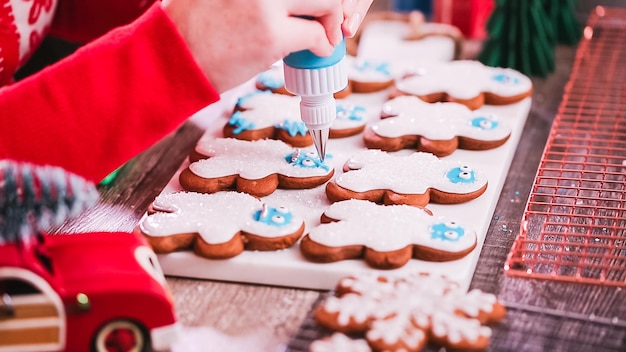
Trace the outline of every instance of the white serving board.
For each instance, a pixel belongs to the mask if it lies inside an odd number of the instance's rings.
[[[487,151],[474,151],[458,150],[444,158],[461,160],[486,174],[489,182],[486,192],[478,198],[466,203],[454,205],[429,204],[427,208],[437,215],[442,215],[474,229],[478,237],[478,245],[470,254],[459,260],[447,262],[430,262],[413,259],[401,269],[385,270],[385,274],[402,274],[416,271],[445,274],[463,287],[468,288],[492,217],[530,108],[531,100],[527,98],[521,102],[507,106],[485,106],[480,109],[486,113],[496,113],[501,122],[509,123],[512,130],[511,137],[502,147]],[[361,272],[376,271],[360,260],[352,260],[324,264],[309,262],[300,254],[299,243],[288,249],[270,252],[257,252],[245,251],[236,257],[225,260],[211,260],[200,257],[189,251],[158,255],[160,262],[166,275],[195,278],[316,289],[332,289],[340,278]],[[307,230],[320,224],[320,215],[330,204],[325,195],[324,186],[308,190],[278,190],[263,200],[271,204],[284,205],[304,216]],[[352,155],[365,147],[360,134],[349,138],[330,140],[327,149],[333,160],[336,170],[336,175],[340,174],[343,163]],[[217,113],[216,109],[203,112],[206,116],[195,116],[196,121],[211,121],[206,128],[206,133],[216,137],[222,137],[222,129],[232,108],[230,102],[222,104],[223,113]],[[370,94],[353,94],[345,100],[365,106],[368,110],[368,119],[378,119],[381,107],[387,98],[387,91]],[[177,172],[163,191],[163,193],[181,191]],[[415,152],[412,150],[404,150],[395,153],[404,154]],[[188,165],[185,160],[178,172]],[[240,90],[238,94],[243,94],[245,90]]]

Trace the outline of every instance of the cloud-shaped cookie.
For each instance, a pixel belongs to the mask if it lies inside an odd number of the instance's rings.
[[[298,189],[314,188],[323,184],[333,176],[334,170],[328,158],[322,162],[315,151],[293,148],[281,141],[271,140],[246,141],[230,138],[213,138],[209,136],[203,136],[198,142],[195,149],[195,155],[188,167],[181,172],[179,179],[181,186],[188,191],[207,193],[213,193],[225,190],[235,190],[260,197],[273,193],[277,188]]]
[[[405,205],[379,205],[369,201],[352,199],[334,203],[324,212],[321,225],[314,228],[302,239],[300,247],[302,254],[309,260],[323,263],[362,258],[372,267],[380,269],[390,269],[402,267],[412,258],[430,261],[448,261],[461,258],[469,253],[475,248],[477,239],[475,231],[446,218],[435,216],[421,208]]]
[[[159,195],[152,203],[150,213],[142,219],[136,230],[145,236],[157,253],[167,253],[180,250],[192,249],[198,255],[213,259],[222,259],[236,256],[245,249],[265,251],[282,249],[292,246],[300,237],[304,230],[304,220],[286,208],[267,204],[248,194],[236,192],[220,192],[212,194],[189,192],[179,192]]]
[[[234,111],[223,129],[223,136],[245,140],[275,139],[283,141],[294,147],[305,147],[313,145],[313,141],[301,119],[300,108],[300,98],[295,96],[273,93],[269,91],[256,91],[239,98]],[[330,130],[329,138],[341,138],[358,134],[364,129],[366,122],[365,115],[367,110],[364,106],[353,104],[347,101],[337,100],[336,104],[337,114],[336,119]]]
[[[511,133],[510,127],[492,114],[486,114],[474,111],[461,104],[444,102],[428,103],[415,96],[399,96],[383,104],[382,111],[382,120],[369,124],[364,133],[364,142],[368,148],[390,151],[397,151],[403,149],[415,149],[441,156],[449,155],[457,149],[478,150],[492,149],[502,145],[507,141]]]
[[[370,149],[357,153],[346,162],[343,167],[344,173],[336,177],[326,185],[326,194],[329,200],[333,202],[350,199],[361,199],[383,204],[404,204],[416,206],[425,206],[430,202],[447,204],[462,203],[478,197],[487,189],[487,179],[485,175],[460,161],[443,160],[430,153],[416,152],[409,155],[397,156],[380,150]]]
[[[485,104],[492,105],[503,105],[515,103],[531,95],[533,87],[530,78],[513,69],[486,66],[478,61],[468,60],[456,60],[448,62],[424,62],[417,68],[395,82],[395,89],[391,94],[392,98],[399,95],[414,95],[428,102],[434,102],[447,101],[461,103],[474,110]]]

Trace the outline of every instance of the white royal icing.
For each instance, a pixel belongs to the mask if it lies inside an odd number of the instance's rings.
[[[269,91],[257,91],[239,98],[237,106],[245,110],[237,112],[241,117],[254,124],[254,129],[259,129],[279,125],[286,121],[290,121],[302,123],[300,111],[300,97],[281,94],[276,94]]]
[[[434,93],[445,92],[456,99],[472,99],[484,91],[505,97],[515,96],[529,91],[532,87],[532,82],[528,77],[513,69],[485,66],[480,61],[466,60],[458,60],[447,62],[424,62],[415,68],[414,74],[396,80],[396,87],[407,94],[422,96]]]
[[[309,351],[314,352],[369,352],[372,350],[364,339],[352,339],[344,334],[336,332],[329,337],[325,339],[316,340],[311,343]]]
[[[302,225],[304,220],[300,217],[294,215],[281,226],[275,226],[255,220],[254,214],[262,209],[263,201],[244,193],[234,192],[221,192],[210,194],[190,192],[177,192],[175,193],[163,193],[154,200],[153,207],[157,212],[144,217],[139,226],[142,232],[150,236],[167,236],[184,233],[198,233],[205,242],[212,244],[224,243],[230,240],[235,233],[242,231],[265,237],[276,238],[296,232]]]
[[[439,159],[433,154],[422,152],[416,152],[408,155],[398,156],[374,149],[362,151],[354,155],[345,163],[345,167],[353,170],[343,173],[334,179],[337,185],[355,192],[365,192],[371,190],[385,189],[404,194],[423,194],[430,188],[446,192],[462,194],[474,192],[480,189],[487,184],[486,176],[478,171],[473,171],[474,182],[460,182],[456,183],[450,182],[446,176],[449,170],[463,166],[462,162]]]
[[[294,131],[298,129],[298,133],[292,133],[292,135],[306,135],[306,127],[301,119],[300,106],[300,97],[274,93],[270,91],[256,91],[238,99],[237,106],[245,110],[235,112],[236,121],[231,114],[231,121],[239,123],[233,125],[236,131],[242,124],[249,125],[245,130],[252,130],[261,129],[273,126],[279,128],[288,129],[287,125],[294,126]],[[368,112],[366,107],[346,100],[336,100],[337,115],[331,129],[336,130],[352,128],[364,126],[368,119],[367,114]]]
[[[391,61],[367,59],[359,59],[352,56],[346,56],[348,79],[352,81],[378,83],[388,82],[393,80],[393,74]]]
[[[450,102],[428,103],[415,96],[399,96],[383,104],[382,114],[389,117],[376,122],[370,125],[371,130],[380,136],[394,138],[410,135],[418,135],[433,140],[449,140],[457,136],[466,137],[483,141],[494,141],[501,140],[509,136],[511,132],[510,127],[492,114],[483,114],[479,110],[473,111],[464,105]]]
[[[369,201],[352,199],[334,203],[325,211],[325,215],[338,221],[320,225],[312,229],[309,233],[309,237],[316,242],[329,246],[363,245],[374,250],[382,252],[401,249],[413,245],[434,249],[445,252],[459,252],[473,247],[477,241],[475,231],[442,217],[432,216],[421,208],[405,205],[395,205],[389,206],[379,205]]]
[[[381,339],[391,344],[397,341],[402,341],[410,345],[415,345],[421,337],[426,338],[431,334],[452,343],[459,343],[463,341],[477,342],[480,337],[489,338],[491,334],[490,328],[484,326],[473,316],[467,317],[456,313],[460,311],[469,311],[491,313],[496,302],[495,296],[478,291],[469,294],[460,290],[457,284],[441,276],[435,275],[417,274],[393,278],[389,276],[384,284],[378,281],[376,274],[363,274],[352,278],[350,282],[341,282],[342,288],[350,292],[339,297],[331,296],[320,306],[324,311],[335,314],[340,318],[338,323],[345,326],[351,321],[365,322],[371,321],[365,335],[368,340]],[[411,328],[420,332],[412,332]],[[394,289],[388,289],[391,284]]]
[[[320,162],[316,152],[312,149],[302,149],[303,156],[308,155],[313,164],[318,163],[324,167],[305,167],[294,165],[285,159],[300,149],[294,148],[281,141],[273,140],[244,141],[232,138],[214,138],[205,134],[198,142],[196,146],[196,151],[210,158],[194,162],[189,165],[189,169],[195,174],[204,178],[216,178],[235,174],[247,179],[260,179],[272,174],[278,174],[291,177],[308,177],[329,175],[333,170],[330,158],[326,158],[324,162]]]

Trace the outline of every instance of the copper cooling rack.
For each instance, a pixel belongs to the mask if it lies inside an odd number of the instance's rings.
[[[626,9],[598,7],[590,16],[577,52],[570,78],[546,145],[526,207],[520,233],[514,244],[505,264],[507,274],[515,276],[626,287]]]

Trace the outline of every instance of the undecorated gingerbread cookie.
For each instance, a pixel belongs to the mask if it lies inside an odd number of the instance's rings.
[[[448,155],[457,149],[476,150],[486,150],[498,147],[507,141],[511,133],[510,127],[492,114],[486,114],[471,110],[464,105],[448,102],[428,103],[415,96],[399,96],[383,104],[381,116],[382,120],[370,124],[363,133],[365,145],[369,148],[387,151],[397,151],[403,149],[414,149],[434,154],[440,157]]]
[[[381,205],[363,200],[352,199],[332,204],[322,215],[322,224],[314,228],[302,238],[300,246],[301,253],[311,261],[324,263],[363,258],[367,264],[377,269],[394,269],[404,266],[411,258],[439,262],[459,259],[471,252],[476,247],[477,239],[475,231],[459,224],[452,220],[433,215],[421,208],[405,205]]]
[[[346,161],[343,167],[344,172],[326,184],[326,194],[329,200],[333,202],[350,199],[360,199],[389,205],[394,204],[404,204],[416,206],[424,206],[431,202],[435,203],[450,204],[462,203],[477,198],[486,190],[488,182],[484,174],[461,162],[441,159],[430,153],[420,152],[399,156],[375,149],[361,151]]]
[[[271,140],[246,141],[230,138],[215,138],[205,135],[198,141],[189,166],[182,171],[179,177],[180,184],[184,190],[196,192],[211,193],[226,190],[235,190],[260,197],[273,193],[277,188],[296,189],[305,189],[317,187],[328,181],[334,175],[334,167],[329,164],[329,158],[322,162],[315,151],[294,148],[281,141]]]
[[[502,321],[507,311],[494,295],[475,290],[468,292],[461,290],[457,284],[443,276],[420,273],[397,277],[377,275],[366,275],[347,277],[338,282],[335,296],[330,296],[315,309],[314,316],[318,324],[333,331],[365,337],[373,351],[421,351],[428,343],[452,350],[467,351],[485,350],[488,346],[492,332],[486,324]]]
[[[531,79],[514,69],[485,66],[480,61],[468,60],[457,60],[448,62],[423,62],[411,72],[407,73],[403,78],[396,79],[395,86],[390,95],[391,99],[400,95],[414,95],[429,103],[448,101],[463,104],[474,111],[484,105],[505,105],[518,102],[531,95],[533,90]]]
[[[223,129],[224,136],[250,141],[264,139],[274,139],[281,140],[294,147],[305,147],[313,145],[313,140],[301,119],[300,110],[300,98],[294,96],[275,94],[269,91],[256,91],[238,99],[235,109]],[[336,119],[330,129],[329,138],[341,138],[356,135],[364,130],[366,122],[366,107],[337,99],[336,104],[337,114]]]
[[[159,195],[152,204],[149,214],[143,218],[136,230],[144,235],[157,253],[169,253],[175,251],[191,249],[198,255],[212,259],[223,259],[233,257],[241,253],[244,249],[249,250],[267,251],[283,249],[292,246],[300,237],[304,230],[304,220],[285,207],[269,205],[248,194],[236,192],[221,192],[210,194],[190,192],[179,192]]]

